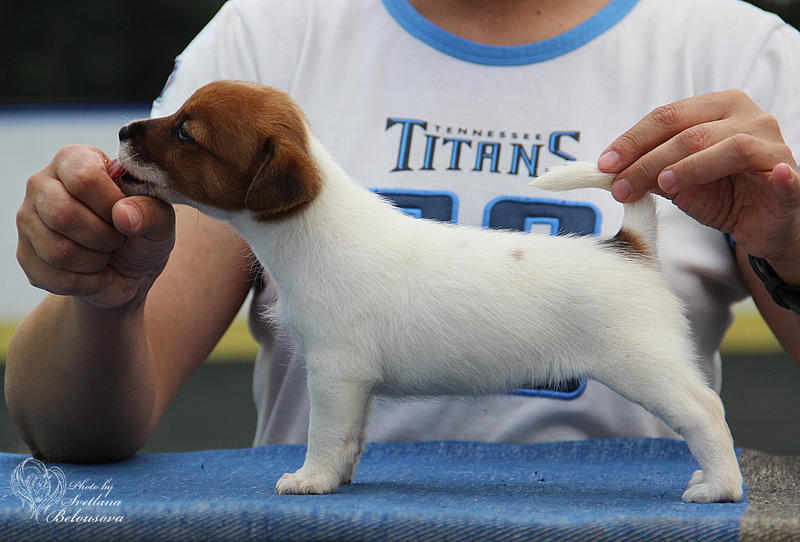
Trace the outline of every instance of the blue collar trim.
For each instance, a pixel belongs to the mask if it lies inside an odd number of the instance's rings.
[[[411,35],[442,52],[462,60],[480,64],[500,66],[510,66],[530,64],[552,59],[579,48],[605,32],[620,21],[634,8],[639,0],[613,0],[599,12],[573,29],[552,38],[539,42],[518,46],[491,46],[467,40],[437,27],[419,14],[406,0],[383,0],[384,5],[393,18]]]

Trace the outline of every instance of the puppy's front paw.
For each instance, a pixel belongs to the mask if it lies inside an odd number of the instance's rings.
[[[316,474],[307,474],[301,469],[294,473],[285,473],[278,481],[275,488],[276,494],[293,494],[298,495],[321,494],[326,494],[335,492],[339,484],[339,480],[335,477]]]
[[[701,471],[696,471],[690,481],[687,489],[682,496],[682,500],[686,502],[704,503],[725,502],[738,502],[743,496],[742,484],[733,477],[732,481],[726,483],[718,480],[707,480],[708,477]]]
[[[690,488],[695,485],[702,483],[704,480],[704,474],[702,470],[696,470],[693,474],[688,484],[689,489]]]

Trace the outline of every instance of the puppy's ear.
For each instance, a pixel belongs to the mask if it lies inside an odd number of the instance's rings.
[[[308,153],[296,143],[285,138],[277,141],[270,141],[266,143],[260,155],[260,163],[245,196],[245,206],[258,221],[274,220],[290,216],[299,211],[317,195],[321,185],[318,171]]]

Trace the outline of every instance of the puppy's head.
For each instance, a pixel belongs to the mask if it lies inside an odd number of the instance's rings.
[[[126,173],[117,179],[124,193],[150,195],[174,203],[190,203],[225,219],[226,212],[249,211],[255,220],[264,221],[287,217],[301,210],[312,201],[321,188],[321,179],[309,151],[308,131],[303,113],[286,94],[276,89],[253,83],[218,81],[198,89],[176,113],[167,117],[133,122],[120,129],[119,161]]]

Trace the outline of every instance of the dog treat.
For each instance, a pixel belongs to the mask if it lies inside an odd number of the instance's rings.
[[[110,160],[106,166],[108,175],[115,181],[125,174],[125,170],[118,158],[113,158],[115,159]]]

